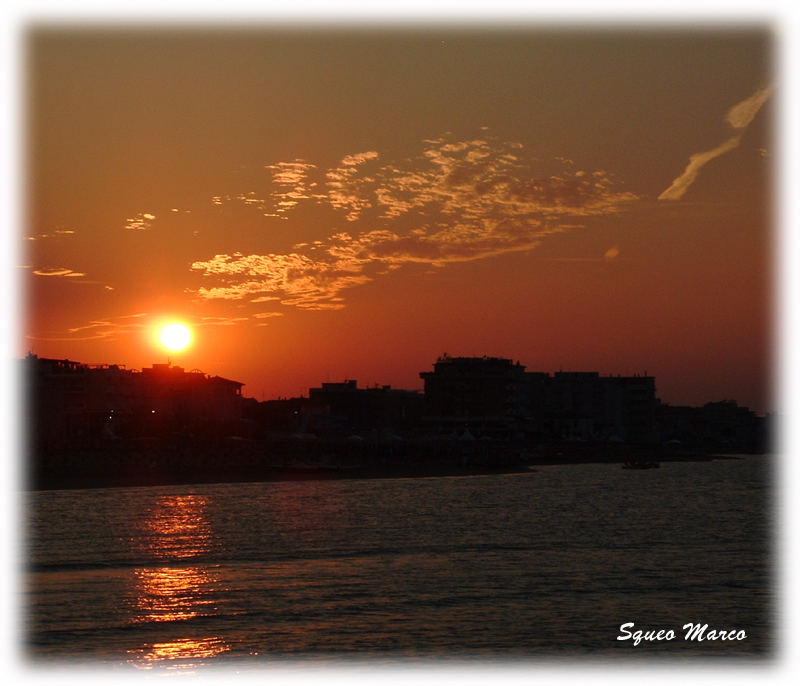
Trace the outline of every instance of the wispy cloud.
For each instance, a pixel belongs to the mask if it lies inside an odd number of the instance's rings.
[[[139,332],[150,324],[140,319],[147,316],[147,312],[92,320],[84,324],[69,328],[65,331],[55,332],[48,332],[38,335],[29,335],[26,337],[33,340],[50,341],[80,341],[104,339],[112,340],[118,336]]]
[[[41,276],[70,278],[87,276],[82,272],[78,272],[65,268],[54,268],[52,269],[39,269],[33,270],[33,274]]]
[[[33,340],[56,341],[112,340],[120,336],[139,333],[155,325],[148,312],[139,312],[134,314],[122,315],[94,320],[56,332],[46,332],[40,335],[31,335],[27,337]],[[204,316],[190,323],[192,327],[202,327],[231,326],[250,320],[248,316]],[[271,316],[280,316],[279,312]]]
[[[245,316],[238,317],[220,316],[203,316],[194,326],[228,326],[235,325],[244,321],[247,321],[249,318]]]
[[[676,200],[681,198],[696,179],[701,168],[710,161],[737,147],[740,143],[745,130],[752,121],[769,96],[773,87],[769,86],[757,91],[748,98],[732,107],[725,116],[725,121],[737,132],[713,149],[691,155],[687,166],[682,174],[674,180],[670,186],[658,196],[658,200]]]
[[[112,322],[108,321],[99,320],[95,320],[86,325],[75,327],[68,329],[68,333],[76,333],[82,331],[99,328],[105,328],[113,326]]]
[[[56,229],[51,233],[43,232],[27,236],[24,239],[31,241],[76,235],[76,231],[72,229]]]
[[[281,194],[271,194],[288,204],[272,208],[277,215],[304,201],[329,206],[360,232],[333,231],[326,239],[296,244],[291,252],[260,254],[226,253],[192,263],[191,268],[214,282],[192,291],[200,299],[223,299],[262,302],[275,299],[282,305],[304,309],[339,309],[345,306],[342,292],[412,262],[436,267],[534,248],[547,236],[576,228],[576,221],[621,212],[639,198],[634,193],[621,189],[607,170],[580,171],[571,160],[560,158],[546,164],[529,157],[520,143],[502,142],[487,136],[461,142],[447,135],[424,141],[421,154],[401,162],[379,164],[379,154],[373,150],[345,156],[336,167],[323,172],[304,160],[267,165]],[[322,173],[327,194],[313,192],[312,173]]]
[[[751,96],[730,109],[726,116],[726,120],[734,129],[744,129],[750,124],[773,90],[773,86],[768,86],[757,91]]]

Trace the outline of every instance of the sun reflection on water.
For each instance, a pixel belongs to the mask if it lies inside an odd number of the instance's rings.
[[[186,623],[196,618],[213,616],[219,613],[217,600],[222,589],[217,568],[206,563],[190,564],[191,558],[198,558],[212,550],[215,542],[213,532],[205,512],[210,498],[198,495],[161,496],[142,520],[140,535],[134,542],[138,552],[146,557],[173,563],[139,567],[133,571],[133,592],[130,607],[130,624],[145,627],[157,622],[164,628],[157,633],[158,641],[149,642],[140,649],[130,651],[129,663],[140,668],[159,666],[184,668],[196,666],[196,661],[211,658],[230,650],[230,646],[221,636],[189,637],[191,626]],[[174,638],[166,635],[172,632],[176,634]]]
[[[142,532],[138,543],[142,552],[163,559],[183,559],[197,556],[209,552],[212,546],[213,534],[205,513],[209,501],[209,497],[191,494],[179,496],[163,496],[157,500],[155,506],[148,511],[146,519],[142,523]]]
[[[136,579],[138,615],[133,618],[134,623],[149,622],[165,622],[188,619],[206,614],[213,614],[215,609],[215,601],[207,595],[213,590],[218,579],[212,570],[200,567],[174,568],[170,567],[136,569],[134,573]]]
[[[190,669],[199,665],[196,661],[215,657],[229,650],[230,646],[219,637],[198,638],[186,638],[160,643],[154,643],[150,648],[139,651],[134,651],[134,656],[128,662],[139,669],[149,669],[160,666],[169,669]]]

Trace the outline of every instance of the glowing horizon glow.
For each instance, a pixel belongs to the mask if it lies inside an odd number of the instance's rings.
[[[192,337],[190,330],[185,325],[178,323],[172,323],[161,328],[159,338],[163,346],[172,351],[179,351],[184,349],[190,344]]]

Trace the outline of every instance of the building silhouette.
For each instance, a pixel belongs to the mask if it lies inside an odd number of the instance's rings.
[[[368,433],[373,437],[396,436],[413,428],[418,424],[423,409],[423,397],[416,391],[393,389],[388,384],[365,388],[358,388],[356,380],[346,380],[341,383],[323,383],[318,387],[309,389],[309,400],[316,413],[329,417],[328,430],[329,434],[357,434]]]
[[[498,357],[452,357],[445,354],[436,360],[431,370],[419,372],[424,384],[423,392],[395,389],[387,385],[359,388],[356,380],[326,382],[309,389],[309,396],[260,402],[243,396],[240,382],[168,364],[155,364],[141,370],[128,370],[122,365],[95,365],[28,355],[24,361],[31,446],[33,453],[94,448],[113,440],[178,439],[185,444],[211,439],[317,440],[436,441],[470,440],[525,443],[534,446],[549,442],[592,442],[642,444],[680,444],[702,450],[759,451],[767,444],[765,419],[729,400],[696,408],[664,405],[657,399],[654,376],[603,376],[596,372],[561,371],[553,373],[529,371],[520,362]]]
[[[100,440],[128,437],[158,437],[176,433],[190,435],[215,435],[234,432],[242,418],[246,401],[241,392],[243,384],[217,376],[209,376],[198,370],[187,372],[181,367],[164,364],[155,364],[140,371],[127,369],[122,365],[92,365],[66,360],[43,358],[30,354],[24,359],[28,415],[33,430],[29,433],[34,444],[42,449],[90,445]]]
[[[757,415],[746,407],[741,407],[731,399],[718,402],[711,402],[699,407],[660,405],[657,410],[657,424],[660,442],[686,445],[701,450],[729,450],[733,452],[760,452],[766,449],[769,444],[769,427],[765,418]]]
[[[492,438],[507,438],[525,431],[530,418],[530,399],[524,366],[507,359],[491,357],[451,357],[445,354],[436,361],[433,371],[419,373],[424,382],[425,412],[423,423],[429,431],[441,434],[484,436]]]
[[[452,357],[445,354],[436,361],[433,371],[419,373],[425,384],[426,413],[423,420],[429,430],[443,434],[469,433],[474,436],[500,439],[551,438],[570,440],[649,441],[655,439],[655,380],[652,376],[605,377],[596,372],[557,372],[553,375],[543,372],[529,372],[518,362],[496,357]]]

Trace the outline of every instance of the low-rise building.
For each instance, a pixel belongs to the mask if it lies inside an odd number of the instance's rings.
[[[209,376],[197,370],[186,372],[183,368],[164,364],[157,364],[139,371],[126,369],[123,365],[85,364],[72,361],[44,358],[30,353],[24,360],[23,377],[28,410],[29,435],[34,445],[44,449],[77,444],[87,446],[104,439],[153,436],[175,433],[203,434],[214,433],[235,433],[237,423],[243,416],[242,383],[217,376]]]

